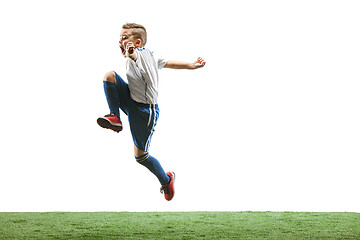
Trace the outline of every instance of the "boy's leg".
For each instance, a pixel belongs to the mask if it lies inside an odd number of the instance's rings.
[[[161,165],[159,161],[154,157],[150,155],[149,154],[149,153],[139,149],[134,145],[134,150],[136,161],[140,164],[148,168],[158,179],[162,186],[163,185],[167,185],[170,181],[170,177],[166,174]]]
[[[145,104],[137,103],[134,101],[130,101],[129,106],[129,118],[130,128],[132,135],[134,143],[134,151],[135,157],[137,162],[142,165],[149,169],[158,179],[162,186],[161,190],[162,189],[165,194],[165,199],[169,201],[173,198],[174,194],[174,174],[170,172],[166,173],[163,169],[159,161],[153,156],[149,155],[148,151],[152,136],[155,130],[155,128],[159,115],[159,109],[157,104]]]
[[[148,168],[158,179],[161,184],[162,185],[160,191],[165,194],[164,195],[165,199],[169,201],[174,197],[174,188],[175,174],[172,172],[167,172],[166,174],[158,160],[152,156],[150,156],[148,152],[141,150],[134,145],[134,149],[136,161],[140,164]]]
[[[120,103],[118,90],[117,88],[116,77],[114,72],[108,72],[104,77],[103,86],[104,84],[104,89],[106,97],[110,111],[110,113],[112,113],[118,117],[120,120],[119,103]]]
[[[112,71],[107,73],[104,78],[103,84],[106,97],[108,105],[110,110],[110,114],[103,117],[98,118],[97,122],[101,127],[111,129],[114,131],[118,132],[122,130],[122,123],[120,119],[120,114],[119,107],[128,115],[127,108],[129,93],[128,85],[123,81],[119,75]]]

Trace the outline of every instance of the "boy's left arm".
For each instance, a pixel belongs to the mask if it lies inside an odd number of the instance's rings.
[[[192,63],[188,62],[177,61],[173,60],[168,60],[164,68],[179,69],[196,69],[204,67],[206,63],[205,60],[200,57],[196,60],[196,61]]]

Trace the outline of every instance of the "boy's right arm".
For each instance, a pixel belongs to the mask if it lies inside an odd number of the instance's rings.
[[[133,43],[131,42],[130,41],[127,45],[126,49],[125,56],[131,59],[136,62],[137,58],[137,54],[135,50],[134,52],[135,47]]]

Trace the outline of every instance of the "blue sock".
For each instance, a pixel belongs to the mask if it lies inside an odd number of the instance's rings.
[[[104,81],[103,80],[103,84],[106,97],[107,101],[110,111],[110,113],[114,113],[120,120],[119,101],[119,97],[117,88],[115,84],[110,82]]]
[[[157,159],[149,155],[149,153],[147,153],[139,157],[135,157],[137,162],[142,165],[148,168],[158,179],[162,186],[163,185],[167,185],[170,181],[170,177],[166,174],[161,165]]]

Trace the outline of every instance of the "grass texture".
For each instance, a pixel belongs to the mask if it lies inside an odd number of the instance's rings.
[[[0,213],[0,239],[104,239],[234,239],[360,239],[360,213],[315,213],[293,212],[154,212],[140,213],[118,212],[99,212],[89,213],[67,212],[50,212],[48,213]]]

